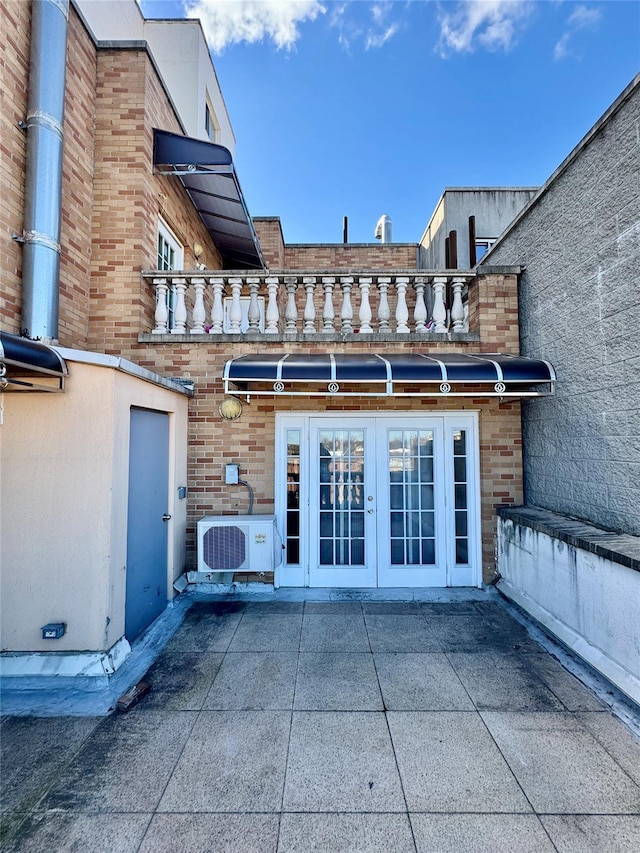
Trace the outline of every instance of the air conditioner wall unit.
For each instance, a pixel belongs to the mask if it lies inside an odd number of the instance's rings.
[[[198,566],[198,573],[223,572],[269,572],[274,570],[282,561],[282,543],[276,527],[275,515],[258,515],[254,516],[205,516],[197,522]]]

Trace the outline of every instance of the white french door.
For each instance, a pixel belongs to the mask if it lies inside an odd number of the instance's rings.
[[[278,575],[281,585],[334,587],[437,587],[479,584],[479,503],[477,437],[477,420],[474,414],[453,414],[430,417],[407,415],[348,417],[337,414],[330,417],[290,416],[279,417],[277,466],[280,473],[278,512],[285,543],[285,562]]]

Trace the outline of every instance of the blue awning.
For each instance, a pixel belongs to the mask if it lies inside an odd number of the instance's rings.
[[[427,353],[383,354],[280,354],[243,355],[232,359],[225,364],[223,379],[226,393],[245,393],[253,395],[338,396],[477,396],[519,397],[548,395],[552,393],[556,376],[553,367],[547,361],[505,354]]]
[[[179,179],[222,256],[224,268],[242,270],[266,268],[257,236],[243,196],[230,152],[223,146],[161,130],[154,129],[154,145],[153,160],[156,173],[174,175]]]
[[[65,361],[53,348],[42,343],[2,331],[0,335],[0,389],[7,391],[37,390],[42,391],[60,391],[64,389],[64,377],[69,374]]]

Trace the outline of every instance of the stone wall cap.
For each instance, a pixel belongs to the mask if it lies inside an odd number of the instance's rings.
[[[495,510],[500,518],[520,524],[603,558],[640,572],[640,537],[618,532],[606,530],[579,519],[561,514],[537,506],[500,506]]]

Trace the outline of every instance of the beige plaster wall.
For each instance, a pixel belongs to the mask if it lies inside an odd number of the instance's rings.
[[[132,405],[170,412],[170,523],[167,586],[170,597],[172,580],[182,572],[187,501],[173,502],[177,486],[186,483],[186,440],[187,400],[183,395],[105,367],[70,362],[65,394],[5,394],[0,444],[0,495],[1,647],[3,651],[100,651],[108,649],[123,635],[126,576],[129,414]],[[51,621],[67,623],[67,632],[61,640],[41,640],[41,627]]]

